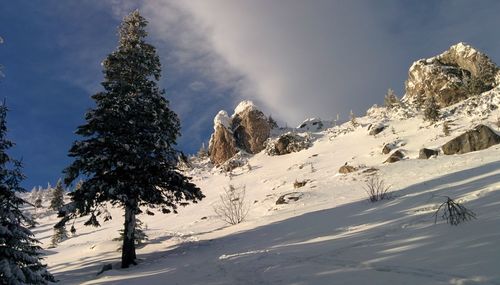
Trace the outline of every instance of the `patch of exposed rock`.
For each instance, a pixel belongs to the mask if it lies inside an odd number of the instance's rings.
[[[209,145],[209,150],[210,160],[217,166],[221,165],[232,157],[241,150],[251,154],[257,153],[266,148],[264,144],[269,137],[271,128],[268,118],[250,101],[242,101],[236,108],[234,113],[230,118],[226,111],[220,111],[214,119],[214,132],[211,137]]]
[[[425,148],[421,148],[419,152],[419,159],[428,159],[433,156],[437,156],[439,152],[436,150]]]
[[[458,43],[440,55],[427,59],[422,59],[414,62],[410,68],[407,81],[405,82],[406,100],[425,100],[428,96],[433,96],[441,107],[452,105],[465,99],[473,95],[477,95],[489,90],[500,83],[496,81],[500,76],[499,68],[492,62],[488,56],[478,51],[469,45],[462,43]]]
[[[403,152],[399,150],[397,150],[389,156],[389,158],[383,163],[393,163],[402,160],[404,157],[405,156]]]
[[[276,205],[288,204],[292,202],[295,202],[302,198],[304,194],[301,192],[290,192],[292,193],[287,193],[279,197],[277,201],[276,200]]]
[[[443,153],[447,155],[457,154],[461,154],[485,149],[500,143],[500,136],[496,134],[493,130],[488,127],[484,125],[477,125],[474,129],[470,130],[455,138],[451,140],[442,146]]]
[[[233,136],[232,132],[222,125],[217,125],[213,134],[210,141],[209,148],[210,159],[214,164],[218,166],[222,164],[228,160],[235,155],[238,151],[236,147],[236,142]]]
[[[250,153],[254,154],[260,152],[265,148],[264,143],[270,136],[271,127],[267,118],[263,112],[252,107],[247,107],[240,112],[233,115],[232,122],[232,127],[235,139],[238,147]]]
[[[382,150],[382,154],[388,154],[395,148],[394,144],[390,143],[386,144],[385,144]]]
[[[310,138],[307,134],[303,135],[295,133],[288,132],[279,136],[278,138],[272,139],[268,139],[266,143],[266,153],[271,156],[276,155],[282,155],[300,151],[301,150],[306,149],[310,147],[312,143]]]
[[[381,124],[378,124],[374,125],[370,125],[368,129],[369,129],[369,135],[376,135],[382,132],[386,127],[385,125]]]
[[[347,165],[344,165],[340,167],[338,172],[342,174],[347,174],[353,172],[357,170],[354,166],[352,166],[345,164]]]

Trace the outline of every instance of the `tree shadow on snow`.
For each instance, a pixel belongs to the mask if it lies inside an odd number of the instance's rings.
[[[492,184],[500,182],[500,161],[448,174],[395,191],[395,199],[373,203],[363,200],[341,205],[334,208],[308,213],[215,239],[182,244],[175,248],[165,251],[138,255],[142,261],[138,266],[125,270],[113,270],[102,274],[108,278],[95,280],[100,284],[214,284],[368,284],[386,284],[390,282],[401,284],[499,284],[500,274],[491,270],[500,248],[497,242],[500,238],[500,216],[497,209],[499,204],[485,201],[500,201],[500,188],[485,190]],[[474,190],[483,190],[467,198],[466,206],[476,212],[478,220],[455,227],[441,222],[434,226],[433,206],[440,202],[438,196],[460,197]],[[74,261],[75,264],[82,262],[81,269],[61,273],[70,280],[75,275],[95,274],[99,268],[95,263],[108,263],[104,256],[88,260]]]

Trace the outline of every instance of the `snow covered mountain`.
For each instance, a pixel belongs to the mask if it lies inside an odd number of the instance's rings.
[[[120,242],[114,240],[122,227],[121,210],[109,208],[115,218],[98,228],[83,226],[83,218],[75,221],[76,234],[55,247],[46,250],[48,267],[61,284],[394,284],[500,284],[500,256],[500,143],[485,149],[462,154],[444,155],[441,146],[481,124],[498,134],[500,130],[500,85],[493,89],[442,108],[438,122],[425,121],[417,106],[408,100],[392,108],[373,106],[366,115],[337,126],[317,120],[309,120],[291,133],[307,136],[310,141],[309,148],[283,155],[268,155],[265,150],[253,155],[239,153],[240,164],[228,172],[210,163],[209,158],[195,158],[186,170],[207,197],[199,203],[180,209],[178,215],[139,216],[149,240],[138,252],[139,264],[127,269],[118,269]],[[230,185],[245,190],[244,205],[248,210],[247,219],[236,225],[227,225],[215,212],[221,195]],[[476,219],[454,226],[441,219],[442,208],[435,219],[435,213],[448,196],[475,213]],[[49,246],[54,225],[58,220],[55,213],[41,216],[34,232],[45,248]],[[370,178],[376,176],[390,186],[390,198],[371,203],[365,189]],[[428,159],[418,159],[423,148],[438,151]],[[397,151],[402,154],[398,162],[388,163],[387,159]],[[222,113],[219,125],[228,128],[228,115]],[[111,264],[113,269],[96,276],[104,264]],[[339,173],[339,167],[352,166],[346,173]],[[270,133],[276,137],[290,129]]]

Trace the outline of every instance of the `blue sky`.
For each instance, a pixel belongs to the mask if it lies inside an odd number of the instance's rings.
[[[6,99],[10,110],[8,117],[9,136],[17,144],[11,154],[24,160],[27,179],[23,185],[30,190],[35,185],[54,184],[70,161],[66,154],[75,137],[73,131],[82,123],[85,111],[93,106],[90,96],[98,90],[102,76],[100,63],[117,45],[116,31],[122,17],[137,7],[149,21],[150,41],[157,47],[163,66],[163,77],[160,83],[166,90],[172,108],[181,118],[183,135],[178,141],[181,151],[193,152],[209,139],[214,115],[222,108],[231,112],[239,100],[253,99],[266,113],[289,125],[296,125],[308,117],[333,118],[338,112],[345,120],[350,109],[360,115],[374,103],[381,103],[387,88],[392,87],[401,97],[408,69],[413,61],[438,54],[457,42],[464,41],[486,53],[496,62],[500,63],[500,38],[498,34],[500,1],[309,1],[281,0],[231,1],[227,0],[197,1],[129,1],[107,0],[67,1],[13,0],[0,2],[0,35],[5,41],[0,47],[0,60],[5,76],[0,82],[0,96]]]

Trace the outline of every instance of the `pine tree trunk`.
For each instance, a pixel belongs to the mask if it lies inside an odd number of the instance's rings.
[[[125,208],[125,215],[124,230],[122,252],[122,268],[128,268],[130,264],[136,265],[135,258],[136,260],[135,241],[135,230],[136,222],[137,202],[133,200],[126,203]]]

